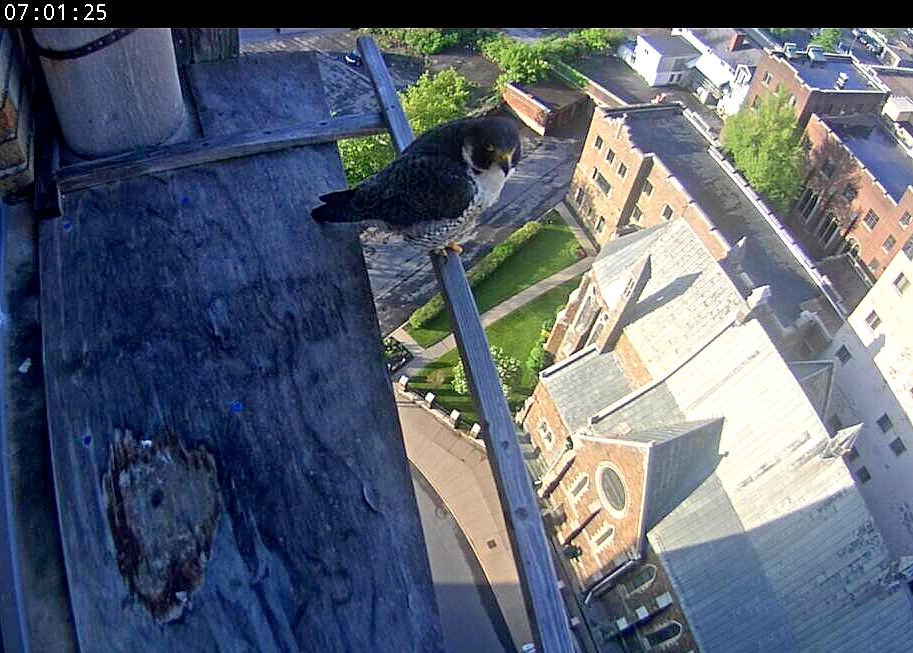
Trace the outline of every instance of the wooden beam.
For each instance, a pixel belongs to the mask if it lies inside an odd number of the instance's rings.
[[[434,254],[432,261],[451,319],[456,340],[472,395],[479,415],[488,458],[497,486],[523,591],[527,611],[536,641],[537,650],[546,653],[563,653],[575,650],[562,597],[558,588],[558,581],[533,489],[523,459],[513,420],[505,399],[475,302],[459,256],[449,251],[446,258]]]
[[[398,95],[383,59],[373,39],[368,36],[360,36],[357,40],[357,46],[361,53],[376,93],[384,119],[392,136],[395,148],[399,154],[414,140],[414,135],[400,103]]]
[[[432,255],[432,264],[450,314],[455,336],[474,402],[481,419],[483,437],[487,447],[487,455],[496,483],[521,583],[527,611],[538,652],[543,653],[568,653],[575,650],[563,601],[558,588],[558,580],[533,488],[524,463],[513,421],[491,355],[478,310],[458,254],[449,251],[446,257]],[[373,40],[364,36],[358,38],[358,46],[367,67],[398,153],[402,152],[414,138],[386,67]]]
[[[144,149],[117,156],[62,167],[57,174],[57,182],[60,193],[68,193],[98,185],[135,177],[230,159],[277,151],[301,146],[332,142],[342,139],[378,133],[384,131],[384,122],[379,112],[332,117],[312,124],[227,135]]]

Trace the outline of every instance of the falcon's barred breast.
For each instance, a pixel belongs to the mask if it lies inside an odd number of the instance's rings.
[[[519,161],[520,153],[519,135],[513,122],[505,118],[480,118],[454,121],[434,128],[422,135],[388,166],[353,189],[323,195],[320,199],[326,203],[311,211],[315,220],[326,222],[347,222],[380,221],[389,230],[403,234],[406,239],[428,249],[437,250],[449,245],[461,234],[469,230],[482,212],[497,201],[505,182]]]

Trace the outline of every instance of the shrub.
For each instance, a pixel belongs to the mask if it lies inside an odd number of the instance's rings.
[[[549,337],[551,329],[554,324],[554,318],[549,318],[544,321],[541,328],[539,338],[536,344],[531,351],[526,362],[526,367],[533,375],[537,375],[541,370],[550,365],[553,361],[553,356],[545,350],[545,344]]]
[[[520,380],[520,365],[518,361],[504,352],[502,348],[495,346],[490,346],[490,352],[506,398],[510,391]],[[455,392],[462,395],[469,395],[469,387],[461,358],[453,368],[453,378],[451,384]]]
[[[470,285],[474,287],[488,277],[506,260],[515,253],[529,240],[539,232],[541,225],[536,221],[530,221],[514,232],[503,242],[497,246],[476,265],[469,271],[468,278]],[[409,319],[409,325],[413,328],[419,328],[439,315],[446,308],[442,296],[438,292],[428,302],[412,313]]]

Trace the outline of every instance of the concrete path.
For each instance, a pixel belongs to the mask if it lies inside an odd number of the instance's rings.
[[[568,208],[566,204],[562,201],[557,204],[554,209],[563,219],[571,230],[577,240],[588,256],[595,256],[598,252],[596,245]]]
[[[408,459],[441,497],[467,539],[486,576],[518,651],[523,644],[533,640],[508,535],[494,479],[484,449],[456,433],[422,407],[398,395],[397,404]]]
[[[518,293],[481,315],[483,326],[487,327],[502,318],[545,293],[587,271],[592,265],[592,259],[587,257]],[[427,349],[421,347],[408,333],[403,325],[391,334],[395,338],[404,344],[413,357],[400,373],[410,377],[427,365],[455,347],[455,338],[452,334]]]

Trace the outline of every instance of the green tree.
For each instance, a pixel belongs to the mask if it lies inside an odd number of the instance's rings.
[[[506,398],[511,390],[519,381],[521,374],[520,362],[506,354],[502,348],[496,345],[490,347],[490,352]],[[453,368],[453,376],[451,384],[455,392],[462,395],[469,395],[469,387],[462,360],[461,358]]]
[[[837,28],[823,28],[816,36],[811,39],[810,43],[822,46],[827,52],[836,52],[841,39],[841,31]]]
[[[795,32],[801,28],[767,28],[771,33],[776,36],[783,37],[788,36]]]
[[[415,84],[399,94],[405,113],[416,136],[440,123],[465,116],[470,95],[470,83],[451,67],[436,74],[424,73]],[[349,186],[356,185],[388,164],[395,158],[395,151],[388,133],[340,141],[339,148]]]
[[[795,197],[801,184],[806,163],[806,154],[800,143],[802,133],[798,125],[795,110],[788,104],[788,94],[782,92],[763,96],[757,108],[745,107],[737,114],[728,119],[721,134],[724,149],[733,159],[736,167],[743,173],[755,190],[769,199],[778,210],[783,211]]]

